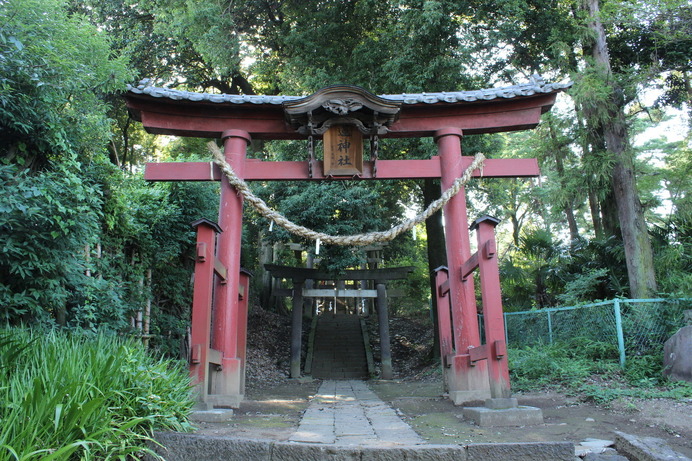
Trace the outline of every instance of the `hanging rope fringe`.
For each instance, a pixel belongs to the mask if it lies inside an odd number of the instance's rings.
[[[391,241],[399,235],[410,230],[416,225],[423,222],[443,207],[451,198],[457,194],[470,179],[474,170],[482,169],[485,158],[483,154],[478,153],[471,164],[453,184],[450,188],[443,192],[440,198],[431,203],[422,213],[386,231],[375,232],[345,236],[334,236],[318,232],[296,224],[270,208],[263,200],[255,195],[244,180],[238,177],[225,159],[222,150],[213,142],[209,142],[208,146],[214,157],[214,161],[226,176],[231,184],[244,199],[252,205],[259,214],[294,234],[313,241],[318,240],[322,243],[344,246],[363,246],[375,243]]]

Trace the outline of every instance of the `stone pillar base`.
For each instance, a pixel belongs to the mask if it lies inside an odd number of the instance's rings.
[[[192,421],[199,422],[214,423],[218,423],[227,422],[231,420],[233,416],[234,412],[232,409],[210,409],[205,411],[196,410],[191,413],[189,417]]]
[[[459,406],[466,403],[477,402],[482,402],[490,398],[490,391],[486,389],[482,389],[480,390],[463,390],[451,391],[451,389],[449,393],[449,397],[455,405]]]
[[[244,399],[244,394],[229,395],[215,394],[211,394],[207,396],[207,404],[212,406],[212,408],[239,408],[240,404]]]
[[[483,427],[522,426],[543,424],[543,420],[542,409],[535,407],[519,406],[515,408],[493,409],[482,407],[469,407],[463,409],[463,417],[473,422],[477,425]]]

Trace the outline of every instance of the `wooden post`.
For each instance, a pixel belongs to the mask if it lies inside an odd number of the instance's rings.
[[[449,298],[449,277],[447,267],[441,266],[435,270],[435,291],[437,311],[437,317],[439,336],[440,356],[443,369],[443,380],[444,390],[448,392],[447,371],[448,365],[453,359],[454,348]]]
[[[265,235],[264,231],[260,231],[259,244],[260,248],[259,253],[259,257],[262,289],[261,298],[261,305],[267,308],[270,306],[270,301],[273,287],[272,284],[272,277],[270,273],[264,269],[264,264],[270,264],[274,262],[273,249],[273,245],[268,242],[264,237]]]
[[[315,315],[315,303],[314,298],[310,297],[304,300],[304,314],[308,317],[306,318],[312,319]],[[312,269],[314,265],[314,257],[308,250],[306,257],[306,268]],[[308,289],[313,289],[315,285],[315,281],[311,279],[307,279],[305,282],[305,287]]]
[[[249,306],[249,289],[251,273],[241,268],[239,276],[238,315],[236,327],[237,349],[237,354],[240,364],[239,376],[240,378],[240,385],[239,390],[241,395],[244,395],[245,385],[246,352],[247,338],[247,325]]]
[[[504,320],[501,296],[498,262],[494,230],[499,220],[489,217],[484,217],[474,221],[470,230],[476,230],[478,245],[478,267],[481,289],[484,327],[490,390],[492,398],[511,398]]]
[[[205,219],[201,219],[192,224],[197,231],[197,237],[191,327],[191,348],[189,360],[189,370],[192,381],[196,388],[198,407],[202,409],[207,409],[207,400],[210,384],[210,351],[212,308],[216,235],[221,229],[214,223]]]
[[[392,379],[393,375],[391,350],[389,330],[387,297],[385,284],[381,283],[376,284],[377,296],[377,306],[381,355],[381,379]]]
[[[470,256],[470,249],[465,192],[463,187],[444,207],[445,230],[448,268],[449,274],[449,294],[455,353],[447,368],[450,397],[456,405],[475,400],[484,400],[490,396],[486,363],[482,361],[474,366],[470,363],[469,349],[480,346],[473,277],[462,280],[461,273],[461,266]],[[441,186],[443,191],[451,187],[456,179],[462,175],[464,169],[461,148],[462,131],[456,128],[447,128],[435,132],[441,163]]]
[[[301,375],[301,358],[302,334],[303,294],[302,296],[303,286],[303,281],[293,280],[293,287],[292,310],[292,324],[291,347],[290,378],[299,378]]]

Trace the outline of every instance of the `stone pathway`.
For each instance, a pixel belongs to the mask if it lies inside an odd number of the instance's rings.
[[[425,444],[424,440],[408,425],[400,419],[392,408],[377,397],[363,381],[353,380],[336,381],[328,380],[321,385],[317,394],[310,403],[301,420],[297,431],[290,437],[290,441],[297,442],[356,446],[369,445],[388,446]]]

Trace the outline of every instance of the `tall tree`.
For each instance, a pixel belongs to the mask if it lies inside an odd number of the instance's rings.
[[[600,18],[599,0],[585,0],[584,7],[589,16],[588,27],[592,34],[592,42],[589,46],[593,60],[590,69],[586,71],[595,74],[594,82],[600,83],[599,98],[590,98],[582,100],[586,112],[600,122],[607,151],[614,157],[612,176],[614,195],[620,227],[624,244],[631,296],[637,298],[647,298],[656,293],[657,287],[650,239],[636,185],[633,157],[625,114],[626,99],[621,94],[623,90],[618,84],[613,74],[605,31]]]
[[[521,0],[496,6],[495,2],[479,1],[458,3],[475,7],[475,16],[468,18],[463,40],[468,43],[476,42],[478,68],[490,77],[542,71],[572,78],[577,82],[572,93],[583,128],[581,146],[585,172],[592,172],[588,200],[593,216],[594,227],[598,234],[621,236],[626,248],[630,282],[630,294],[636,297],[651,296],[656,290],[650,239],[636,185],[636,174],[628,126],[632,115],[627,111],[643,86],[662,81],[665,74],[679,76],[676,86],[667,78],[667,97],[676,95],[678,102],[685,99],[680,84],[690,67],[689,56],[683,58],[679,51],[689,44],[689,20],[689,2],[672,0],[650,2],[610,0],[597,1],[583,0],[557,3],[545,0]],[[484,49],[503,45],[505,53],[489,55]]]

